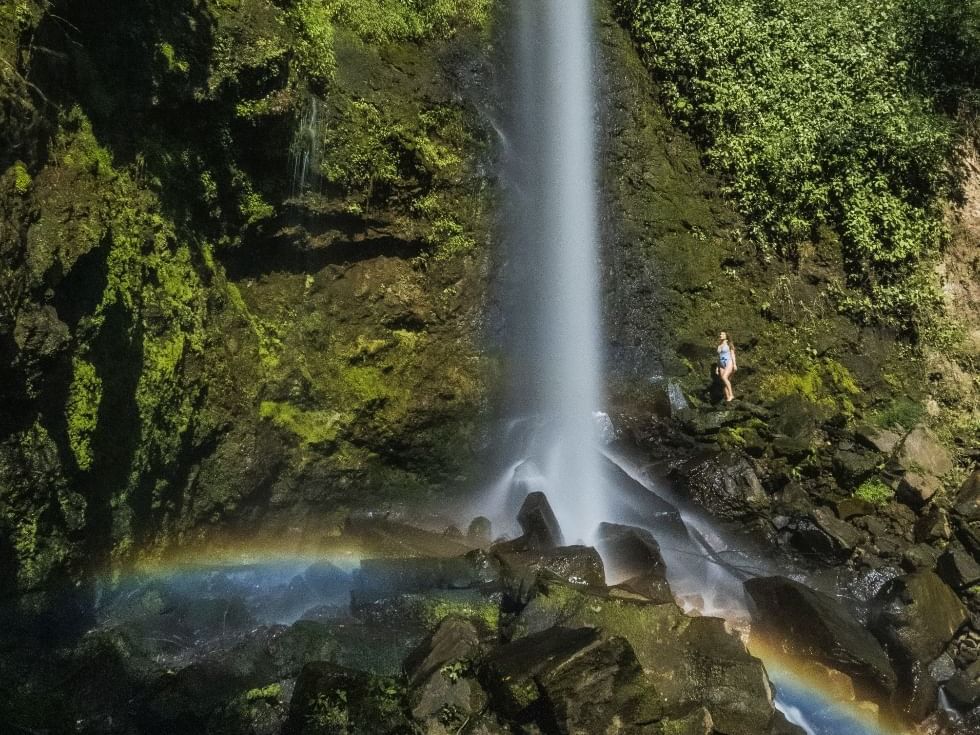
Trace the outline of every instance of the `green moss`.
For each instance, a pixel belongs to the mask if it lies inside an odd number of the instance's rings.
[[[162,56],[167,67],[168,71],[186,75],[190,69],[190,65],[185,58],[179,58],[172,44],[167,42],[163,42],[157,45],[157,52]]]
[[[265,401],[261,403],[259,412],[261,417],[271,421],[277,426],[288,431],[298,437],[304,445],[317,445],[333,443],[337,439],[338,433],[343,424],[341,414],[327,411],[305,411],[287,403]]]
[[[102,382],[97,373],[94,365],[80,358],[75,358],[73,362],[73,377],[69,392],[66,415],[70,446],[78,466],[83,471],[91,468],[93,461],[91,446],[92,437],[98,424],[99,410],[102,394]]]
[[[885,505],[893,499],[895,494],[893,489],[879,479],[875,478],[866,481],[857,488],[854,493],[854,497],[876,505]]]
[[[8,171],[8,176],[12,176],[14,190],[17,194],[22,195],[26,194],[32,186],[33,180],[24,163],[20,161],[16,161]]]
[[[499,624],[499,605],[491,601],[479,602],[471,602],[459,600],[438,600],[426,600],[429,604],[425,617],[426,624],[432,627],[447,617],[454,616],[481,621],[490,632],[497,632]]]
[[[272,699],[279,700],[282,696],[283,692],[281,684],[274,683],[265,687],[249,690],[244,695],[245,700],[249,702],[266,699]]]
[[[861,392],[849,370],[838,362],[830,358],[817,362],[811,362],[801,371],[778,370],[764,378],[759,391],[762,398],[768,401],[775,401],[795,394],[825,412],[838,412],[848,416],[853,415],[855,409],[852,399]]]

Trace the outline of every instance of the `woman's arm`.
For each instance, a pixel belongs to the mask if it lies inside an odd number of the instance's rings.
[[[733,372],[737,370],[737,366],[736,355],[735,350],[733,345],[730,345],[730,351],[731,355]]]

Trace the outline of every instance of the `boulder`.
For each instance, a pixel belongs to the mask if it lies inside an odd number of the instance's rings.
[[[954,592],[933,572],[921,571],[892,579],[881,589],[872,602],[871,617],[871,630],[896,656],[909,661],[917,661],[927,664],[937,657],[969,618],[967,611]]]
[[[550,549],[560,546],[564,543],[561,529],[544,493],[540,492],[531,492],[525,499],[518,513],[517,519],[523,531],[525,541],[531,548],[544,549]]]
[[[849,488],[857,487],[862,481],[866,479],[876,470],[879,463],[879,458],[876,454],[855,452],[846,450],[839,450],[834,453],[832,460],[832,470],[835,477],[842,486]]]
[[[824,508],[815,508],[809,517],[792,519],[787,526],[792,544],[801,551],[816,556],[829,562],[841,561],[850,557],[856,547],[864,542],[866,537],[859,530],[849,523],[835,517],[832,512]]]
[[[949,472],[953,467],[952,456],[929,429],[920,425],[915,428],[905,437],[899,449],[897,456],[898,463],[907,470],[918,472],[922,474],[939,477]]]
[[[780,457],[785,457],[794,462],[798,462],[808,456],[812,450],[811,441],[805,438],[793,437],[782,435],[778,435],[772,439],[770,445],[775,456]]]
[[[628,595],[632,595],[654,603],[668,603],[674,600],[673,594],[666,578],[658,573],[652,573],[627,579],[610,588],[610,594],[614,595],[622,593]]]
[[[949,548],[939,557],[935,570],[946,583],[955,589],[962,590],[980,581],[980,567],[971,556],[957,548]]]
[[[483,516],[478,516],[471,521],[468,527],[466,536],[468,541],[479,547],[485,547],[490,544],[492,537],[492,528],[491,521]]]
[[[715,733],[713,720],[707,709],[699,706],[686,715],[675,718],[667,718],[656,724],[657,728],[654,732],[658,735],[711,735]]]
[[[536,594],[518,616],[512,628],[514,643],[555,626],[575,628],[584,626],[598,628],[608,635],[622,637],[630,644],[651,685],[661,698],[667,716],[687,715],[693,708],[703,706],[710,712],[716,730],[727,735],[756,735],[767,732],[774,714],[772,692],[762,663],[750,655],[739,638],[729,633],[723,619],[686,616],[675,603],[654,604],[641,600],[618,597],[602,589],[577,587],[553,580],[541,585]]]
[[[583,546],[568,546],[542,552],[526,551],[509,551],[505,549],[495,549],[494,554],[501,566],[501,582],[509,597],[518,604],[523,604],[534,594],[540,579],[559,579],[575,585],[605,586],[605,575],[602,559],[594,548]]]
[[[899,713],[905,721],[920,722],[937,709],[938,701],[938,684],[932,676],[925,662],[917,660],[905,661],[898,669],[899,679],[899,686],[892,698],[892,708],[895,713]]]
[[[848,521],[856,517],[871,515],[875,513],[875,506],[871,503],[858,497],[849,497],[835,502],[836,515],[842,520]]]
[[[952,536],[953,532],[948,513],[944,508],[933,505],[915,522],[913,532],[917,542],[934,544],[941,541],[948,541]]]
[[[743,520],[757,517],[770,508],[770,500],[752,467],[746,459],[731,451],[687,460],[677,467],[675,472],[678,476],[678,490],[703,507],[716,517],[725,520]]]
[[[471,621],[455,616],[449,616],[441,621],[433,632],[406,659],[404,669],[409,685],[409,705],[414,718],[425,724],[427,734],[455,732],[467,720],[482,710],[486,702],[486,696],[475,678],[475,662],[481,652],[480,633]]]
[[[927,504],[942,487],[941,483],[935,476],[910,471],[903,474],[899,483],[896,494],[899,500],[913,508],[920,508]]]
[[[980,520],[980,469],[976,469],[972,474],[959,489],[956,496],[953,508],[955,513],[968,520]]]
[[[493,709],[509,719],[524,722],[536,722],[543,730],[570,733],[639,733],[643,724],[660,719],[662,711],[629,644],[620,637],[606,637],[594,628],[577,628],[551,627],[515,642],[504,645],[490,653],[480,666],[480,678],[490,695]]]
[[[299,674],[282,735],[317,735],[326,732],[373,733],[411,732],[412,724],[405,713],[407,709],[398,692],[391,693],[387,687],[380,686],[375,678],[365,673],[348,669],[323,661],[308,663]]]
[[[598,550],[605,561],[609,574],[617,579],[628,579],[648,575],[658,575],[666,579],[666,565],[661,554],[659,544],[649,531],[636,527],[602,522],[598,527],[596,540]]]
[[[976,661],[964,670],[957,673],[946,683],[945,690],[948,696],[954,705],[962,709],[973,708],[980,704],[980,661]]]
[[[923,570],[933,570],[935,567],[940,555],[938,551],[928,544],[916,544],[905,549],[902,555],[902,568],[909,572],[913,572]]]
[[[815,658],[827,666],[838,670],[880,691],[892,692],[897,684],[896,675],[882,646],[841,603],[831,597],[785,577],[774,576],[750,579],[743,584],[752,602],[753,634],[760,633],[768,640],[775,640],[801,657]]]
[[[897,433],[865,424],[857,427],[854,432],[855,440],[860,444],[867,448],[885,455],[891,455],[901,440],[901,436]]]

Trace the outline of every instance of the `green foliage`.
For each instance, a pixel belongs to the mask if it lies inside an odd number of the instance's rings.
[[[267,699],[278,700],[282,697],[283,693],[282,686],[276,682],[265,687],[253,689],[246,692],[244,696],[245,700],[250,702]]]
[[[350,715],[348,705],[348,693],[344,690],[339,690],[326,694],[319,694],[312,702],[306,719],[311,730],[319,735],[350,735],[351,731]]]
[[[860,0],[850,3],[823,0],[617,0],[646,61],[661,82],[664,100],[678,123],[688,128],[705,148],[706,160],[725,177],[725,189],[747,217],[755,238],[793,256],[804,242],[817,240],[820,226],[831,226],[840,237],[847,273],[847,286],[865,295],[848,300],[842,305],[864,320],[879,320],[912,330],[921,310],[932,304],[931,285],[922,275],[921,263],[935,253],[946,237],[940,204],[951,188],[947,165],[953,149],[953,125],[934,111],[928,97],[912,90],[909,57],[913,34],[898,0]]]
[[[73,360],[73,375],[66,407],[69,442],[77,464],[80,469],[87,470],[91,468],[93,460],[91,448],[91,440],[98,423],[98,414],[102,393],[102,381],[98,376],[94,365],[77,357]]]
[[[403,40],[420,40],[435,36],[451,36],[460,25],[466,23],[483,26],[488,21],[490,4],[489,0],[327,0],[334,21],[353,30],[362,40],[382,43]]]
[[[885,407],[874,412],[870,417],[873,423],[884,428],[895,428],[900,427],[908,430],[917,424],[923,415],[924,409],[920,402],[903,397],[898,397],[889,402]]]
[[[858,487],[854,493],[854,497],[876,505],[885,505],[893,499],[895,494],[893,489],[879,479],[876,478],[867,480]]]

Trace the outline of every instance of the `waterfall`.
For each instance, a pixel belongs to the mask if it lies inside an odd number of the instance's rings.
[[[534,444],[540,452],[531,458],[544,477],[548,498],[568,540],[588,540],[605,514],[593,414],[601,405],[600,327],[598,285],[598,241],[594,104],[593,23],[590,0],[517,0],[514,21],[512,89],[508,95],[512,105],[503,177],[507,191],[508,225],[504,274],[511,411],[531,413],[536,417]]]
[[[291,191],[293,198],[298,197],[305,193],[310,185],[317,180],[320,162],[320,140],[318,126],[319,103],[315,96],[311,96],[304,110],[299,119],[291,149],[292,171],[292,186]]]

